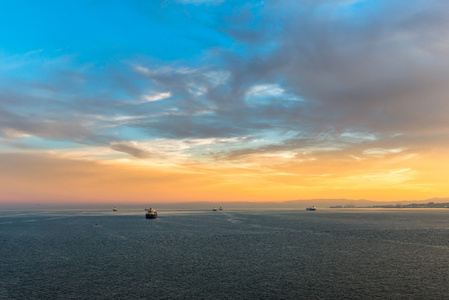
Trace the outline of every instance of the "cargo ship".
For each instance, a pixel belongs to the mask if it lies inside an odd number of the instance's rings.
[[[311,207],[307,207],[306,210],[311,211],[315,211],[316,209],[316,207],[314,206],[309,206]]]
[[[146,219],[156,219],[158,216],[158,214],[156,210],[150,207],[147,211],[145,215],[146,217]]]

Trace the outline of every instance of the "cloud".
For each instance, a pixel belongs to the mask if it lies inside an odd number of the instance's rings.
[[[382,1],[375,4],[366,0],[349,3],[326,1],[301,3],[286,1],[279,1],[275,4],[267,1],[264,8],[245,21],[238,14],[232,19],[234,23],[224,30],[250,50],[243,54],[230,57],[229,66],[232,71],[231,89],[225,96],[212,95],[215,101],[225,102],[224,98],[228,97],[228,106],[238,118],[236,124],[248,129],[256,125],[302,131],[316,136],[331,129],[340,132],[360,131],[383,140],[389,140],[389,136],[399,133],[409,136],[429,136],[448,129],[444,115],[449,112],[446,97],[449,91],[447,79],[449,63],[448,56],[434,50],[449,42],[443,30],[449,19],[448,14],[441,10],[443,2],[439,1],[426,2]],[[292,95],[305,100],[302,104],[287,106],[272,101],[266,108],[248,108],[238,100],[246,97],[276,97],[282,93],[281,84],[262,84],[258,82],[272,82],[279,79]],[[234,34],[236,29],[244,31],[255,23],[259,24],[250,36]],[[227,112],[221,111],[219,116],[225,118]],[[262,54],[259,49],[267,49]],[[320,143],[320,139],[315,139],[315,143]]]
[[[161,162],[168,159],[174,163],[185,163],[194,156],[198,159],[197,149],[209,150],[216,147],[226,146],[234,144],[238,144],[250,138],[246,137],[243,137],[241,138],[230,138],[222,139],[216,138],[194,139],[155,139],[148,141],[123,141],[110,143],[111,149],[121,152],[129,154],[134,157],[142,159],[151,159],[154,161]]]
[[[0,132],[0,136],[2,136],[8,138],[16,138],[27,137],[30,135],[12,128],[10,128],[4,127]]]
[[[374,131],[388,132],[393,131],[406,132],[420,130],[415,124],[430,129],[438,129],[438,123],[442,122],[441,110],[446,111],[443,95],[448,92],[446,81],[449,60],[445,57],[434,53],[422,41],[434,34],[441,37],[441,43],[444,39],[441,26],[437,23],[447,24],[447,15],[440,12],[436,1],[429,5],[422,1],[410,6],[398,0],[391,3],[383,2],[378,6],[368,5],[343,13],[339,8],[328,3],[326,7],[309,7],[298,5],[286,5],[280,9],[288,7],[292,10],[281,21],[284,27],[277,42],[278,46],[266,62],[267,72],[276,72],[284,75],[291,88],[301,93],[305,99],[313,102],[317,105],[310,113],[318,120],[336,128],[368,128]],[[319,8],[324,10],[326,14],[318,13]],[[428,28],[431,32],[425,32],[422,28]],[[430,21],[429,16],[434,16],[434,20]]]
[[[310,149],[346,150],[345,154],[362,157],[365,149],[423,149],[425,143],[438,144],[447,131],[449,61],[447,47],[449,41],[445,34],[449,19],[442,1],[377,1],[312,1],[300,2],[284,1],[235,4],[230,15],[212,13],[227,8],[228,3],[219,1],[184,1],[183,3],[217,3],[221,6],[207,8],[211,21],[205,25],[233,40],[232,45],[211,47],[192,60],[162,61],[140,54],[104,66],[81,60],[77,55],[63,55],[42,60],[45,50],[14,56],[1,55],[0,128],[2,136],[8,139],[31,136],[49,140],[101,145],[135,157],[148,158],[152,154],[131,141],[162,139],[197,140],[238,138],[250,136],[265,142],[251,146],[243,142],[239,147],[210,149],[215,156],[229,159],[246,155]],[[276,135],[276,140],[265,138],[265,135]],[[292,132],[299,136],[291,139]]]
[[[97,136],[86,127],[74,121],[57,119],[30,119],[25,116],[10,113],[0,109],[0,129],[5,133],[4,137],[13,137],[11,138],[34,136],[51,140],[69,140],[78,142],[87,141],[94,141]]]
[[[258,84],[250,87],[246,93],[246,100],[257,99],[270,98],[288,100],[293,100],[298,101],[300,100],[297,96],[288,94],[279,84]]]
[[[365,149],[363,153],[369,156],[382,157],[386,155],[393,154],[395,154],[403,152],[406,149],[400,149],[402,148],[396,149],[387,149],[377,148],[373,148],[371,149]]]
[[[169,92],[162,92],[164,93],[160,93],[149,95],[145,95],[141,98],[143,98],[142,102],[151,102],[163,100],[171,97],[171,93]]]
[[[121,152],[127,153],[134,157],[139,158],[147,158],[151,157],[151,153],[137,147],[136,146],[134,142],[111,142],[110,147],[114,150]]]
[[[350,182],[351,180],[354,185],[354,188],[366,188],[366,185],[369,185],[375,183],[380,186],[386,185],[387,186],[395,185],[407,182],[411,180],[415,174],[413,170],[409,168],[389,170],[387,172],[377,173],[367,173],[352,177],[345,178],[344,180]]]

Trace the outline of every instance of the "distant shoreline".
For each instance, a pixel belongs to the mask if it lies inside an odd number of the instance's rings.
[[[145,203],[121,200],[111,200],[109,203],[92,201],[88,203],[83,201],[78,203],[74,200],[64,199],[57,203],[52,203],[41,201],[16,202],[10,201],[0,201],[0,210],[21,209],[31,210],[36,209],[101,209],[112,210],[116,206],[119,210],[126,209],[141,209],[142,211],[147,207],[153,207],[157,209],[199,209],[212,210],[213,207],[218,207],[222,206],[225,210],[230,209],[304,209],[307,207],[314,206],[320,209],[325,208],[425,208],[449,208],[449,197],[444,198],[431,198],[423,200],[416,200],[375,201],[364,199],[346,199],[342,198],[336,199],[314,199],[294,200],[274,202],[275,201],[265,202],[235,201],[214,200],[210,201],[164,202],[158,199],[154,199],[150,200]]]
[[[449,208],[449,202],[441,203],[427,202],[429,203],[421,203],[403,204],[399,203],[392,205],[378,205],[366,206],[346,205],[338,205],[328,207],[330,208]]]

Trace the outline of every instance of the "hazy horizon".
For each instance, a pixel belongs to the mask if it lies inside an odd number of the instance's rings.
[[[151,201],[146,202],[118,201],[114,202],[102,203],[97,202],[61,201],[57,203],[49,202],[31,202],[25,203],[9,202],[0,203],[0,209],[25,209],[29,210],[64,209],[91,209],[110,210],[114,207],[127,210],[142,210],[149,207],[160,209],[191,210],[209,210],[214,207],[218,208],[223,207],[226,209],[258,209],[262,208],[271,209],[302,209],[313,205],[319,208],[329,208],[332,206],[349,206],[353,205],[358,208],[363,207],[377,205],[393,205],[400,204],[405,205],[414,203],[417,204],[432,202],[437,203],[449,203],[449,198],[432,198],[428,199],[414,200],[392,201],[387,200],[381,201],[377,201],[366,199],[305,199],[281,201],[267,201],[263,202],[259,201],[188,201],[181,202]]]

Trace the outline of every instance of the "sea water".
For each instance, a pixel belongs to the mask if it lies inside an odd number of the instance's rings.
[[[0,212],[0,299],[448,299],[449,292],[449,209],[422,210],[384,209],[319,209],[313,212],[303,210],[169,211],[159,210],[159,219],[145,220],[144,211],[35,211],[31,212],[9,211]]]

